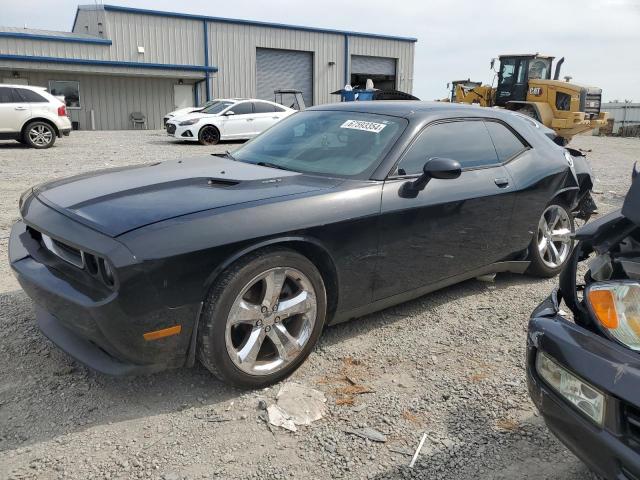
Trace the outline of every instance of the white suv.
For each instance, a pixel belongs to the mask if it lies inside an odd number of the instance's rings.
[[[52,147],[57,137],[69,135],[71,128],[71,122],[67,116],[66,107],[62,101],[48,93],[44,87],[17,85],[0,84],[0,140],[7,139],[13,139],[35,148],[42,149]]]

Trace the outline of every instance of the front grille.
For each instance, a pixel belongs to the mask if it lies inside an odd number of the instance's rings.
[[[85,264],[84,253],[80,250],[52,238],[45,234],[41,234],[42,243],[49,251],[63,260],[79,268],[84,268]]]
[[[622,409],[622,420],[625,437],[627,438],[629,445],[638,450],[640,450],[640,409],[628,404],[623,404]]]
[[[168,134],[174,134],[176,130],[176,125],[171,123],[167,123],[166,130]]]
[[[584,111],[587,114],[587,118],[591,117],[592,118],[597,118],[600,112],[601,106],[601,94],[587,94],[585,98],[585,102]]]

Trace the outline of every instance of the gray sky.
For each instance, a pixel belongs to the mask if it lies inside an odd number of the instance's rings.
[[[450,80],[470,77],[477,81],[491,82],[490,59],[502,53],[521,53],[538,52],[566,58],[562,73],[571,75],[575,82],[602,87],[604,100],[640,99],[640,0],[538,0],[531,2],[496,0],[430,0],[397,2],[386,0],[369,0],[365,2],[347,2],[343,0],[328,0],[303,2],[291,0],[271,0],[267,1],[235,0],[231,2],[196,0],[177,2],[170,0],[108,0],[103,3],[170,11],[275,22],[416,37],[414,94],[425,100],[445,97],[447,93],[445,86]],[[87,0],[19,0],[3,0],[0,22],[4,25],[70,31],[78,3],[92,3]]]

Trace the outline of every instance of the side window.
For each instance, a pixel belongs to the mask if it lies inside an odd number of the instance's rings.
[[[252,103],[248,102],[243,102],[245,103],[239,103],[230,108],[235,114],[236,115],[242,115],[249,114],[253,113]]]
[[[277,106],[274,106],[274,111],[277,112],[285,112],[285,109],[281,107]]]
[[[501,123],[489,121],[485,123],[495,146],[500,162],[505,162],[527,148],[527,147],[513,132]]]
[[[255,113],[273,113],[274,111],[274,107],[270,104],[263,102],[254,102],[253,104]]]
[[[47,99],[35,92],[31,90],[19,88],[18,89],[14,89],[23,102],[34,103],[48,103]]]
[[[21,101],[16,98],[12,88],[4,87],[0,87],[0,103],[15,103]]]
[[[409,175],[421,173],[424,165],[428,159],[435,157],[448,158],[459,161],[464,169],[497,164],[498,160],[494,146],[483,121],[453,121],[430,126],[421,132],[419,136],[406,153],[398,165],[398,175]]]

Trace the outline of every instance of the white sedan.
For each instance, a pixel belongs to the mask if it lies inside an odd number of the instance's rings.
[[[249,139],[259,134],[281,120],[297,111],[272,102],[255,99],[220,99],[202,110],[170,119],[166,125],[167,134],[177,139],[188,141],[196,141],[204,145],[215,145],[221,140]]]

